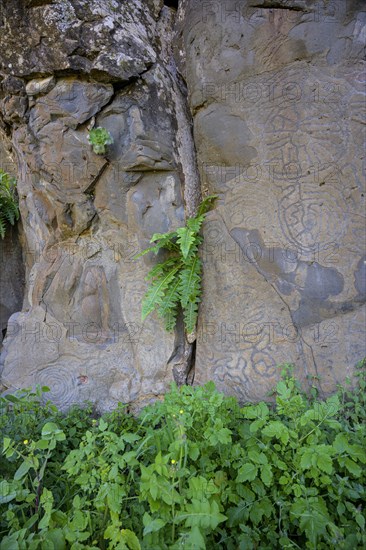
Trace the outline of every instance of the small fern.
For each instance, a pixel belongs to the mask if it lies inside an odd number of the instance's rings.
[[[146,280],[150,281],[150,286],[143,300],[142,307],[142,321],[155,310],[164,321],[166,330],[170,332],[174,329],[179,311],[183,312],[186,333],[190,336],[194,331],[196,326],[198,313],[198,306],[201,299],[201,289],[202,263],[198,255],[198,250],[203,238],[199,233],[206,214],[212,205],[217,196],[213,195],[208,197],[201,203],[196,216],[187,220],[185,227],[179,228],[175,231],[163,234],[157,233],[153,235],[150,241],[152,245],[135,256],[136,259],[150,252],[157,254],[162,248],[168,251],[168,259],[154,266],[147,275]]]
[[[0,169],[0,237],[4,239],[6,231],[6,224],[9,223],[14,226],[15,221],[19,219],[19,210],[16,198],[16,179]]]

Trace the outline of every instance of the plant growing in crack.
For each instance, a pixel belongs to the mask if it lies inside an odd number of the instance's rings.
[[[153,244],[135,256],[136,259],[150,252],[157,254],[162,248],[168,252],[167,259],[155,265],[149,272],[145,279],[151,283],[142,303],[142,321],[155,310],[164,321],[166,330],[170,332],[175,328],[179,310],[183,311],[184,323],[188,342],[193,342],[198,313],[198,307],[201,297],[202,262],[199,257],[199,246],[203,241],[203,237],[200,233],[201,227],[207,213],[218,195],[211,195],[204,199],[200,205],[196,216],[188,218],[184,227],[179,228],[175,231],[161,234],[156,232],[149,241]]]
[[[16,195],[16,179],[0,169],[0,235],[2,239],[4,239],[6,228],[6,223],[15,224],[15,221],[19,219],[19,210]]]
[[[98,127],[90,130],[88,136],[88,140],[93,148],[94,153],[102,155],[106,154],[106,146],[112,144],[113,144],[113,139],[109,131],[102,127]]]

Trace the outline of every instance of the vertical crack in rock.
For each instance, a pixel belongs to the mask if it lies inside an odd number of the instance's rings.
[[[175,38],[175,31],[174,27],[176,12],[172,9],[165,7],[162,10],[159,24],[162,30],[169,31],[160,33],[161,39],[161,53],[171,77],[175,107],[175,112],[177,124],[177,133],[176,140],[179,157],[179,161],[181,165],[184,184],[184,194],[185,208],[187,217],[191,217],[195,215],[201,199],[201,190],[200,179],[192,130],[193,124],[189,109],[187,88],[177,69],[176,63],[174,58],[172,45]]]
[[[176,143],[181,171],[186,216],[191,217],[195,216],[202,197],[201,192],[200,180],[192,131],[193,123],[189,109],[187,88],[183,80],[179,75],[173,53],[173,41],[175,37],[175,27],[176,11],[167,6],[178,7],[176,3],[166,3],[162,9],[158,26],[158,32],[161,38],[161,56],[169,74],[172,87],[172,95],[174,103],[177,128],[176,133]],[[167,365],[173,366],[173,373],[174,379],[178,385],[193,383],[194,376],[195,342],[191,343],[187,341],[182,319],[177,326],[175,349]]]

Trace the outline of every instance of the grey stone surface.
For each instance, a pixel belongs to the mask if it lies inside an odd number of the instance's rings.
[[[32,96],[38,95],[40,94],[49,92],[55,85],[56,81],[54,77],[50,75],[50,77],[43,78],[33,79],[27,83],[26,87],[26,91],[27,95]]]
[[[22,239],[26,276],[25,300],[8,306],[8,329],[0,360],[1,382],[10,389],[39,383],[50,386],[52,399],[61,409],[90,398],[100,410],[109,410],[122,400],[135,410],[165,392],[171,381],[202,383],[213,378],[219,389],[249,401],[263,398],[278,378],[277,363],[294,363],[303,382],[319,381],[322,392],[331,392],[365,354],[365,223],[362,163],[363,140],[361,111],[365,98],[362,57],[366,10],[362,1],[315,0],[267,1],[181,0],[177,14],[160,0],[115,1],[57,0],[49,2],[11,0],[0,7],[0,127],[10,140],[17,165],[18,187],[24,235]],[[205,224],[203,299],[200,310],[195,354],[180,323],[173,334],[167,334],[155,314],[141,324],[141,301],[146,289],[145,276],[155,258],[133,259],[155,232],[165,232],[183,224],[185,216],[194,214],[202,194],[216,193],[220,196]],[[87,140],[89,129],[99,126],[107,128],[115,140],[104,156],[96,155]]]
[[[18,186],[25,237],[27,284],[24,309],[11,317],[1,359],[2,383],[11,389],[38,383],[50,386],[52,398],[60,408],[91,398],[100,410],[111,409],[119,400],[138,407],[165,392],[172,381],[180,356],[188,371],[190,366],[182,330],[167,335],[156,315],[141,323],[141,301],[147,287],[144,277],[155,259],[133,260],[133,256],[148,244],[152,233],[170,230],[184,223],[181,158],[176,141],[175,97],[172,87],[174,76],[168,68],[155,32],[155,22],[162,7],[161,2],[135,3],[72,1],[30,7],[21,12],[20,28],[34,15],[29,39],[41,25],[46,40],[53,40],[47,51],[34,45],[29,58],[21,62],[19,50],[5,52],[2,58],[4,73],[0,97],[2,118],[11,137],[19,171]],[[102,126],[110,131],[114,139],[105,156],[96,155],[87,140],[88,132],[93,126]],[[69,38],[77,28],[79,62],[68,52]],[[164,9],[159,31],[170,35],[173,18]],[[25,100],[26,110],[20,113],[6,106]],[[9,22],[8,43],[15,31]],[[44,80],[37,75],[50,73],[52,78]],[[32,78],[25,87],[21,85],[25,76]],[[12,67],[4,65],[9,55]],[[77,17],[68,16],[69,7]],[[67,67],[68,74],[58,74]],[[58,34],[64,24],[63,35]]]
[[[1,52],[0,69],[9,74],[21,77],[40,77],[52,75],[56,71],[78,72],[108,81],[125,81],[137,77],[156,61],[155,40],[155,19],[158,14],[156,3],[150,2],[146,4],[140,0],[126,3],[115,0],[58,0],[53,2],[29,3],[22,0],[13,0],[2,3],[1,14],[6,30],[0,37],[0,48]]]
[[[365,356],[365,293],[361,279],[365,250],[365,182],[362,175],[363,137],[361,110],[366,97],[362,81],[362,37],[366,27],[365,5],[361,2],[318,1],[262,2],[198,2],[191,0],[182,3],[179,19],[180,37],[175,49],[180,69],[187,80],[191,109],[194,115],[194,135],[203,187],[207,192],[220,194],[217,206],[205,225],[204,266],[204,295],[200,311],[195,376],[196,384],[213,379],[222,390],[245,399],[260,399],[273,387],[279,374],[276,363],[294,362],[301,380],[319,378],[321,389],[328,393],[351,372],[354,364]]]

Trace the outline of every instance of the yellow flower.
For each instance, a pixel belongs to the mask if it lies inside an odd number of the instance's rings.
[[[171,462],[173,464],[177,463],[176,462],[176,460],[172,459]]]
[[[181,414],[185,413],[184,412],[182,409],[178,412]]]
[[[26,438],[23,442],[23,444],[27,445],[29,442],[28,438],[27,440]]]

